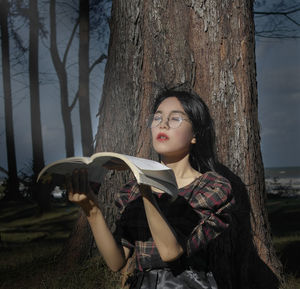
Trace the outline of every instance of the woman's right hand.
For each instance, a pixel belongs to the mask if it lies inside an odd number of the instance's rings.
[[[88,216],[94,211],[99,210],[99,205],[98,207],[97,199],[90,186],[88,180],[88,175],[87,170],[81,169],[82,170],[75,169],[70,177],[67,178],[67,187],[68,199],[72,202],[78,204],[84,211]]]

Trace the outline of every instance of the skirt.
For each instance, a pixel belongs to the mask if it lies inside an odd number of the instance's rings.
[[[133,276],[128,280],[129,286],[130,289],[216,289],[218,288],[215,280],[211,272],[207,273],[203,271],[200,272],[191,270],[184,270],[179,274],[175,276],[171,270],[165,269],[154,269],[147,271],[140,272],[142,271],[135,272]]]

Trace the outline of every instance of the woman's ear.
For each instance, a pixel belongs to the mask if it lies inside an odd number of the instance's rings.
[[[196,142],[196,137],[193,137],[191,141],[191,144],[195,144]]]

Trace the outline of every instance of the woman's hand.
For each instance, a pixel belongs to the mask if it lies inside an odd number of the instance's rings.
[[[100,210],[99,209],[96,197],[92,191],[89,185],[88,179],[88,175],[87,170],[83,169],[79,170],[75,169],[77,170],[74,170],[71,177],[67,178],[67,187],[68,197],[69,201],[70,201],[79,205],[84,211],[87,215],[88,217],[94,211]]]
[[[142,196],[143,197],[144,197],[150,200],[151,199],[152,201],[153,195],[150,185],[149,187],[149,185],[141,184],[140,183],[139,188],[140,192]]]

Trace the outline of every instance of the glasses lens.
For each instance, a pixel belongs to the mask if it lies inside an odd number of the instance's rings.
[[[181,114],[177,113],[172,113],[169,117],[169,121],[168,121],[170,129],[171,128],[178,128],[180,125],[183,119],[182,118]]]
[[[147,121],[147,125],[149,128],[153,128],[158,126],[162,120],[162,116],[157,114],[154,114],[150,115]]]

